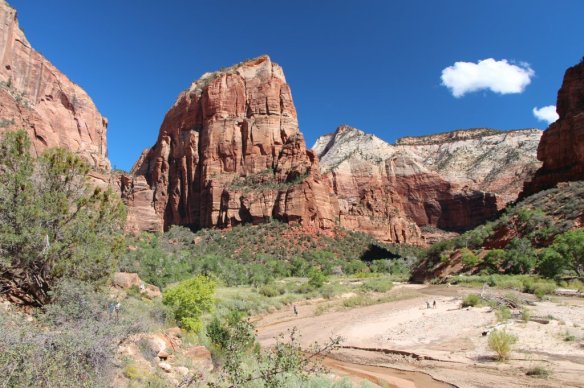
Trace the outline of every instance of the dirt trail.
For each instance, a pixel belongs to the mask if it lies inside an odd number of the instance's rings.
[[[496,386],[515,387],[529,386],[536,387],[584,387],[582,379],[584,348],[580,343],[584,338],[584,301],[561,297],[557,302],[539,302],[530,308],[534,316],[553,316],[548,325],[532,322],[525,323],[510,319],[503,328],[519,337],[508,363],[495,363],[482,332],[496,323],[495,313],[488,307],[461,309],[460,302],[464,295],[477,290],[454,287],[436,286],[399,285],[390,292],[397,300],[392,302],[343,310],[341,301],[333,302],[323,300],[311,301],[298,305],[299,315],[295,316],[291,309],[285,309],[257,318],[258,341],[264,346],[270,346],[278,334],[297,327],[302,336],[301,342],[305,347],[316,341],[323,343],[333,336],[339,335],[344,338],[343,347],[326,359],[325,363],[337,376],[348,376],[355,382],[366,380],[379,386],[412,387],[492,387]],[[526,375],[527,369],[542,366],[552,372],[550,379],[536,379]],[[576,341],[564,341],[566,332],[575,337]],[[426,301],[432,306],[435,299],[437,307],[428,309]],[[323,311],[323,304],[331,309]],[[405,294],[407,299],[399,300]]]

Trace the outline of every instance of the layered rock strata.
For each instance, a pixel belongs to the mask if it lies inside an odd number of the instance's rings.
[[[120,187],[129,206],[130,229],[140,230],[182,225],[197,229],[208,227],[227,227],[241,223],[262,223],[272,218],[322,229],[331,228],[337,224],[338,205],[319,169],[318,159],[312,151],[306,149],[304,138],[300,132],[291,93],[281,67],[271,62],[269,57],[263,56],[214,73],[205,74],[180,95],[165,117],[156,144],[144,153],[132,170],[132,176],[126,176]]]
[[[531,182],[526,183],[522,197],[524,197],[555,186],[560,182],[584,180],[584,57],[580,63],[568,69],[565,73],[562,85],[558,92],[557,105],[558,120],[550,125],[544,132],[537,151],[537,158],[544,163]]]
[[[392,224],[399,230],[421,227],[437,227],[441,229],[459,231],[471,228],[494,216],[508,202],[516,199],[524,181],[530,177],[539,166],[534,154],[542,132],[535,129],[511,131],[499,131],[487,129],[465,130],[415,138],[409,137],[400,139],[394,144],[390,144],[374,136],[348,126],[341,126],[332,134],[319,138],[313,148],[321,161],[321,172],[330,179],[331,188],[339,199],[341,225],[351,229],[366,231],[375,235],[392,234]]]
[[[107,157],[107,120],[101,116],[93,102],[85,91],[71,81],[38,52],[32,48],[19,26],[15,11],[4,0],[0,1],[0,135],[7,130],[26,129],[32,141],[33,151],[36,155],[50,147],[60,146],[76,152],[90,163],[96,176],[102,180],[108,180],[107,176],[100,176],[100,172],[109,172],[110,163]]]

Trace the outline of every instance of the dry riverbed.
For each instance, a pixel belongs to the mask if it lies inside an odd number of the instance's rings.
[[[519,298],[529,302],[528,308],[533,319],[523,323],[517,310],[513,318],[506,321],[502,328],[518,337],[508,361],[504,363],[495,361],[483,333],[497,323],[495,311],[488,307],[460,308],[462,299],[467,293],[477,293],[481,290],[456,287],[415,285],[403,284],[395,287],[380,298],[389,302],[362,307],[349,308],[342,298],[332,301],[318,300],[296,305],[300,314],[296,317],[291,309],[280,310],[257,318],[258,339],[263,346],[271,345],[275,336],[294,327],[298,327],[304,345],[308,346],[315,341],[323,343],[332,336],[344,337],[341,348],[333,353],[324,362],[335,376],[346,376],[356,383],[367,380],[377,386],[400,387],[561,387],[584,387],[584,298],[555,297],[548,301],[537,301],[533,296],[516,293]],[[546,378],[529,377],[526,372],[539,367],[551,374]],[[509,291],[487,290],[488,295],[508,295]],[[427,303],[436,300],[436,308],[427,309]],[[345,294],[345,299],[353,297]]]

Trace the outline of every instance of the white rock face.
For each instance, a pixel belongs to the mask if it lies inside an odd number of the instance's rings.
[[[326,173],[348,173],[381,177],[406,176],[424,173],[436,173],[446,180],[454,183],[458,186],[496,194],[498,202],[501,206],[516,199],[523,185],[542,164],[536,159],[537,149],[542,132],[537,129],[528,129],[508,131],[499,131],[488,129],[471,129],[420,137],[408,137],[402,138],[392,145],[375,136],[347,126],[340,126],[335,133],[320,137],[312,148],[320,159],[321,172]]]

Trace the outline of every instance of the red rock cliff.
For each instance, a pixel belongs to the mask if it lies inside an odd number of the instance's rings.
[[[442,134],[413,138],[402,138],[395,144],[389,144],[378,138],[348,126],[340,126],[335,133],[319,138],[313,149],[321,159],[321,172],[327,176],[339,201],[341,225],[350,229],[368,232],[381,240],[396,241],[410,240],[420,233],[418,227],[424,227],[426,237],[431,240],[442,235],[439,230],[461,231],[475,226],[494,216],[508,202],[515,199],[524,182],[539,166],[534,154],[542,131],[532,129],[512,131],[500,131],[489,129],[460,130]],[[394,236],[400,234],[404,237],[398,239]]]
[[[101,116],[93,102],[85,91],[71,81],[38,52],[32,48],[18,24],[16,13],[4,0],[0,1],[0,134],[6,131],[24,128],[31,138],[35,155],[50,147],[61,146],[77,152],[88,161],[95,171],[109,171],[110,165],[107,155],[107,145],[106,138],[107,120]]]
[[[544,163],[531,182],[526,183],[522,197],[553,187],[560,182],[584,180],[584,58],[580,63],[568,69],[565,74],[562,85],[558,93],[557,106],[558,120],[550,125],[544,132],[538,147],[537,158]]]
[[[182,225],[198,228],[209,227],[226,227],[243,222],[258,223],[274,218],[317,228],[331,228],[337,223],[338,205],[319,171],[318,158],[306,146],[298,125],[295,107],[281,67],[271,62],[269,57],[263,56],[217,72],[206,74],[180,95],[165,117],[156,144],[145,152],[132,170],[132,177],[126,177],[120,188],[129,206],[130,230],[140,230]]]

